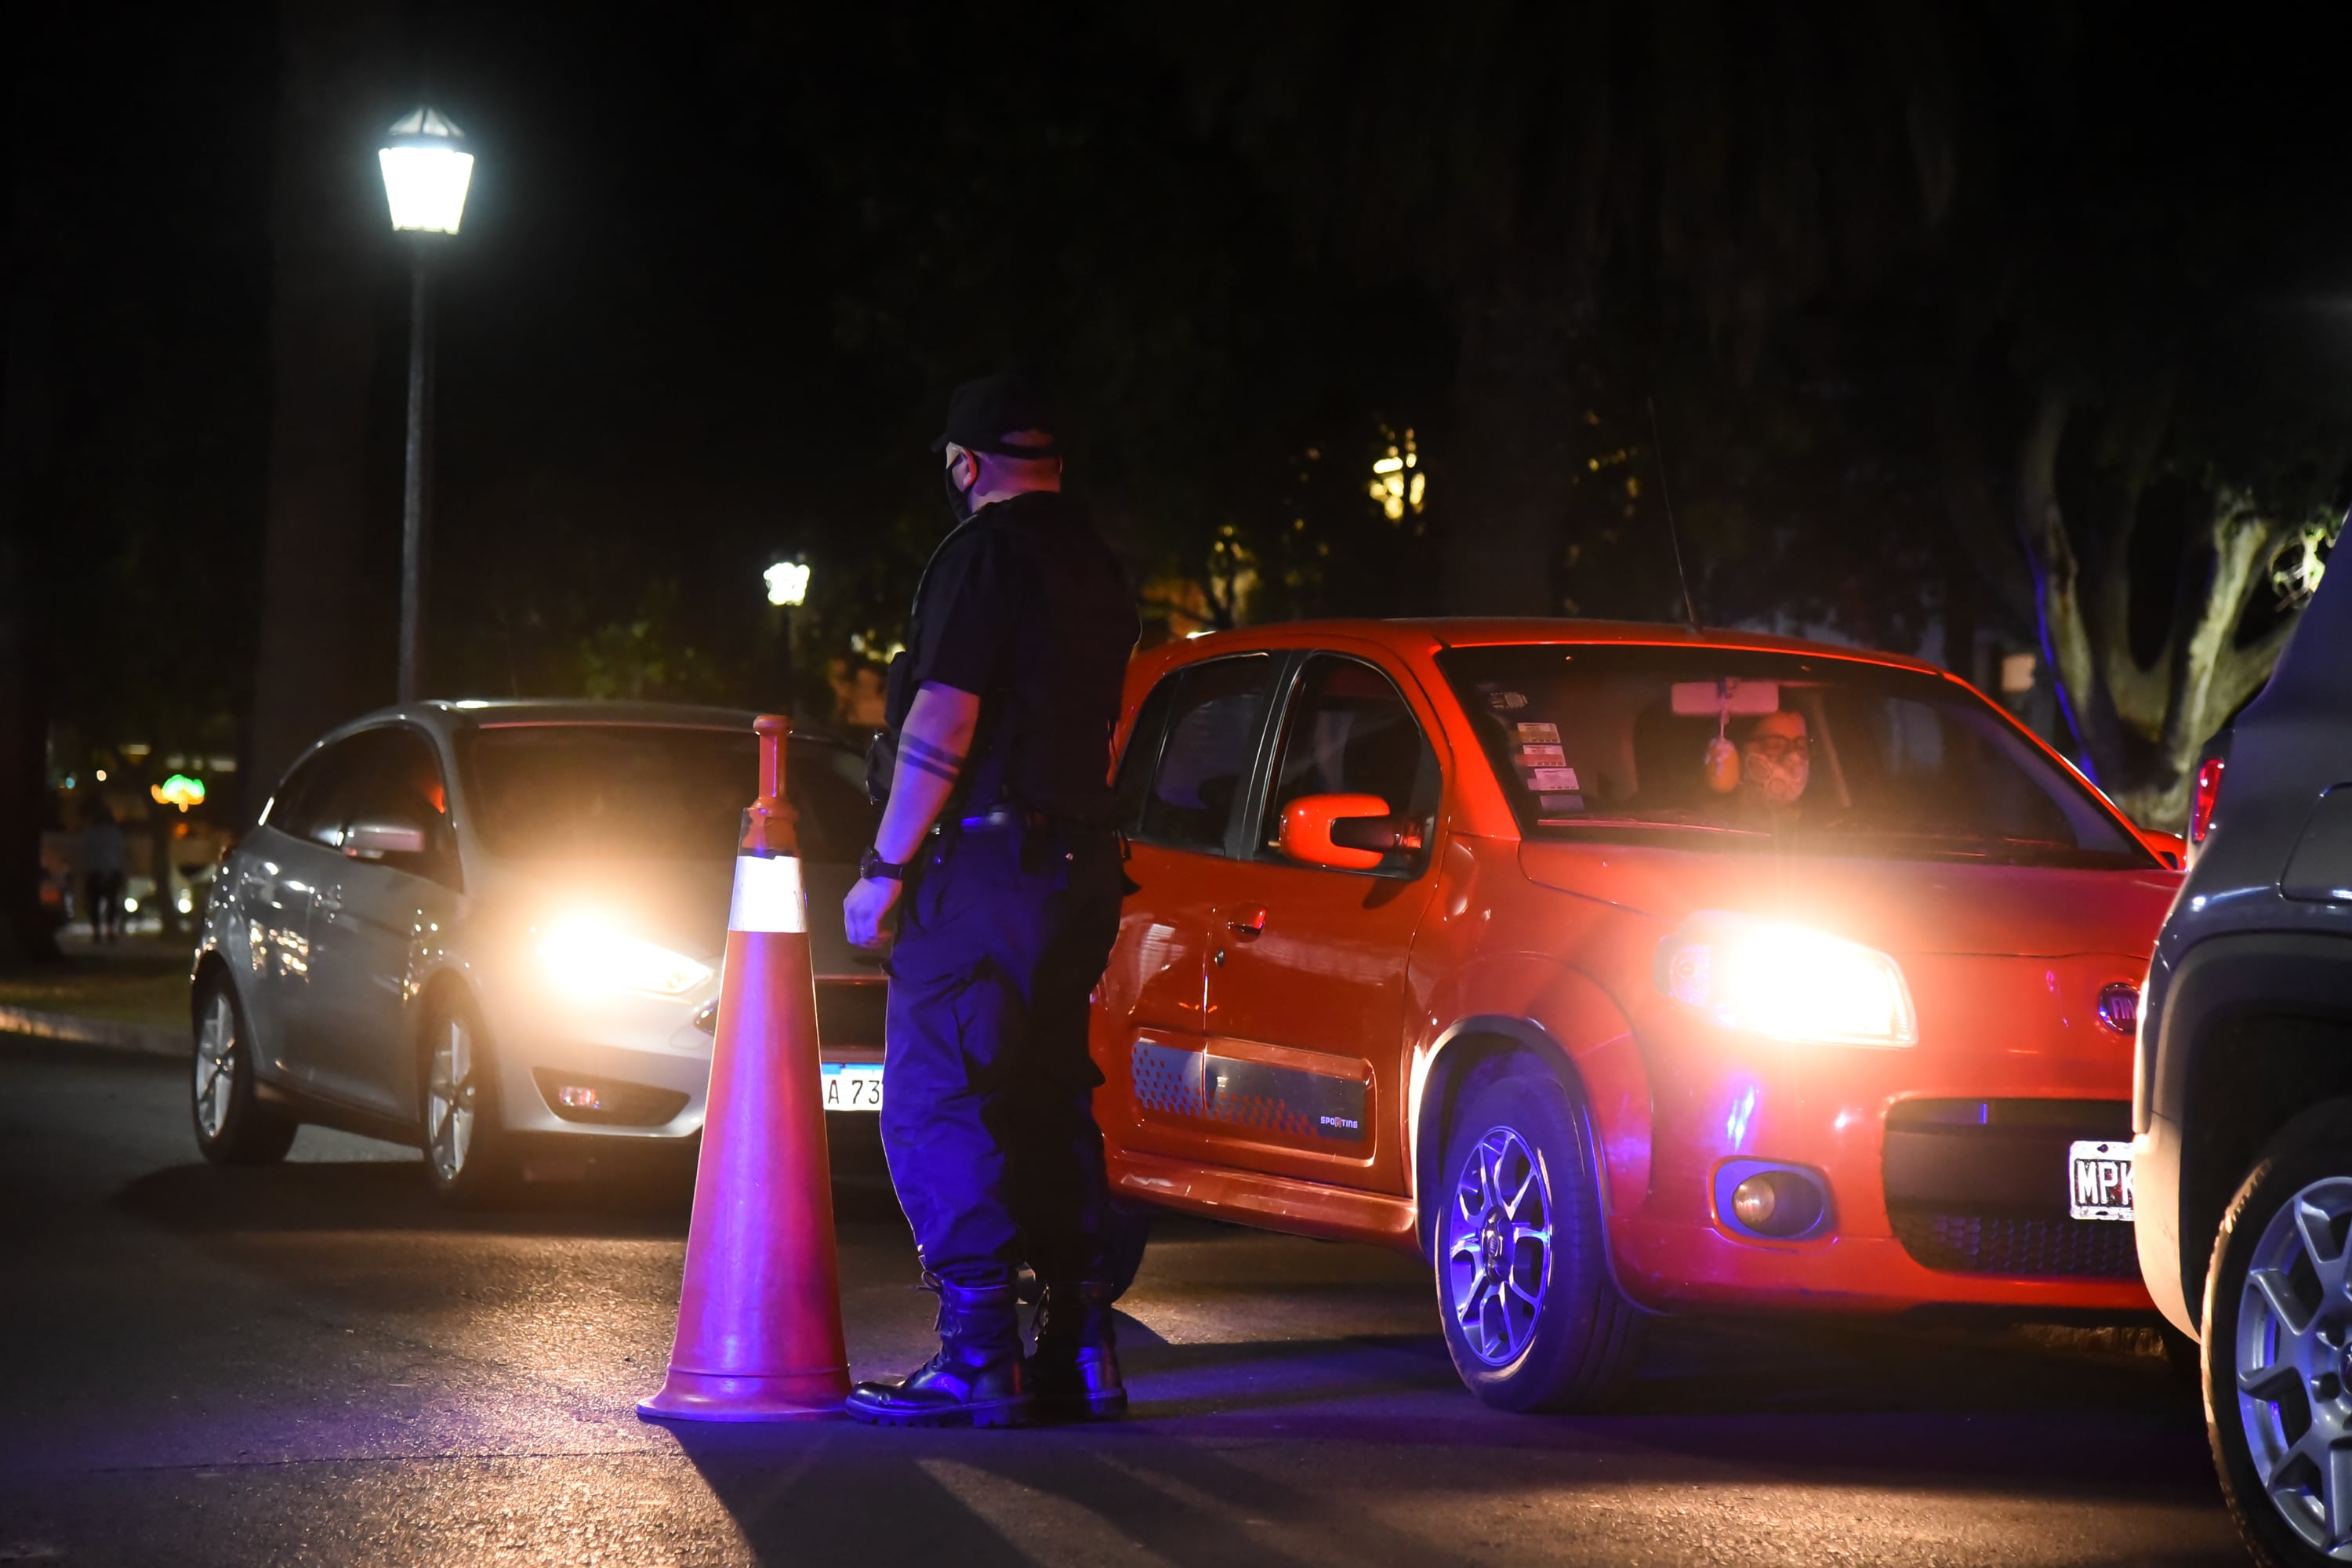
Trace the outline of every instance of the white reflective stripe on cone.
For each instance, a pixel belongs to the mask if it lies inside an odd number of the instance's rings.
[[[806,932],[805,903],[799,860],[793,857],[762,858],[747,854],[737,858],[729,925],[730,932]]]

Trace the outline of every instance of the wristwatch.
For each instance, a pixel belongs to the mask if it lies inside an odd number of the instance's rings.
[[[903,881],[907,866],[906,862],[891,862],[882,859],[875,847],[870,845],[862,852],[859,863],[860,879],[877,879]]]

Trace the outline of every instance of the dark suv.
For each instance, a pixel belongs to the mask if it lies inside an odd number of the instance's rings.
[[[2347,1290],[2352,1225],[2352,564],[2325,580],[2265,689],[2200,765],[2192,811],[2190,871],[2158,941],[2139,1024],[2135,1108],[2137,1249],[2149,1291],[2168,1319],[2200,1341],[2208,1430],[2225,1494],[2258,1561],[2310,1564],[2352,1557],[2352,1290]]]

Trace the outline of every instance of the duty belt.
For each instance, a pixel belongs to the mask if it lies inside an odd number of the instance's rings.
[[[966,833],[1005,831],[1018,828],[1040,832],[1054,826],[1054,819],[1043,813],[1024,811],[1011,806],[1000,805],[978,814],[964,816],[959,819],[958,826]]]
[[[999,805],[977,814],[964,816],[955,820],[954,826],[964,833],[1003,832],[1017,828],[1034,832],[1056,830],[1066,833],[1111,832],[1109,825],[1095,819],[1026,810],[1008,805]],[[944,833],[949,825],[944,820],[933,827],[934,834]]]

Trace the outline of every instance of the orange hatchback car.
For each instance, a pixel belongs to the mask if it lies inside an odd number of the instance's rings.
[[[1591,1403],[1629,1369],[1644,1312],[1689,1308],[1890,1311],[1937,1304],[2129,1313],[2147,1310],[2131,1227],[2130,1084],[2137,984],[2177,882],[2178,840],[2142,834],[2057,756],[1961,680],[1917,661],[1762,636],[1569,621],[1305,623],[1201,637],[1139,658],[1130,673],[1116,781],[1134,883],[1092,1022],[1111,1176],[1121,1197],[1272,1229],[1414,1249],[1432,1262],[1444,1333],[1465,1381],[1489,1404],[1523,1410]]]

